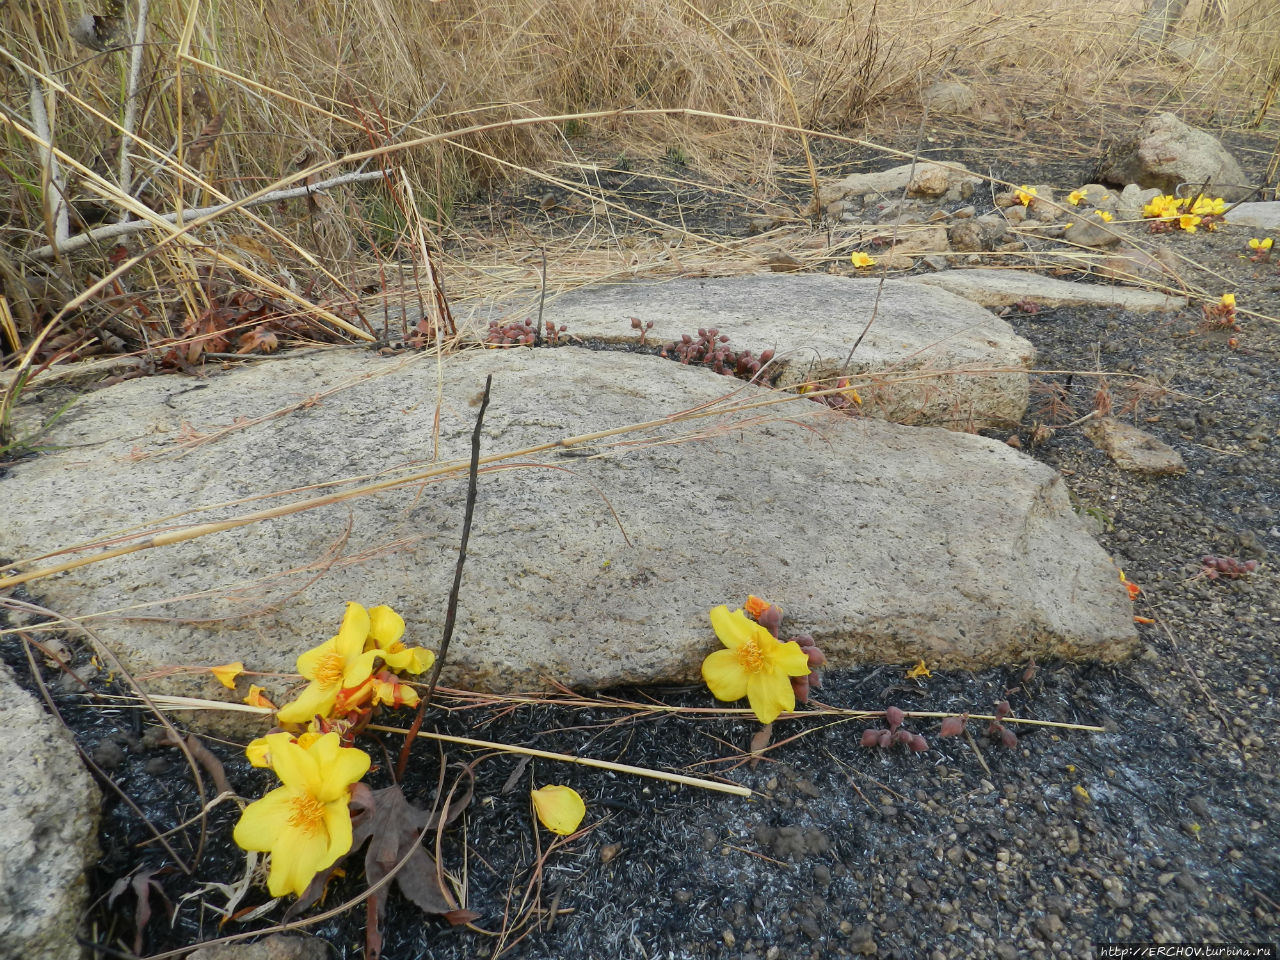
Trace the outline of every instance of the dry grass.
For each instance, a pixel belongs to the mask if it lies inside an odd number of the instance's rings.
[[[316,318],[280,327],[291,339],[372,337],[376,327],[353,306],[362,290],[415,285],[420,297],[442,237],[458,257],[445,265],[468,296],[488,296],[528,264],[499,269],[509,250],[448,233],[455,205],[492,179],[537,176],[567,184],[591,203],[599,228],[563,253],[583,262],[561,272],[584,282],[594,269],[632,273],[683,265],[667,243],[623,246],[610,219],[619,211],[578,156],[684,157],[711,188],[760,200],[775,196],[780,181],[813,182],[816,169],[808,148],[822,135],[892,138],[916,128],[922,88],[955,77],[972,84],[994,126],[1019,126],[1034,98],[1037,117],[1062,126],[1067,144],[1113,126],[1135,80],[1155,90],[1150,107],[1196,100],[1197,112],[1243,126],[1280,80],[1280,24],[1274,0],[1237,1],[1230,24],[1196,46],[1215,53],[1192,69],[1145,62],[1130,40],[1141,5],[1120,0],[1048,5],[1030,0],[815,0],[806,4],[773,0],[607,0],[587,5],[573,0],[312,2],[150,3],[141,47],[130,42],[143,3],[106,3],[96,36],[115,46],[98,52],[71,38],[86,9],[54,1],[0,8],[2,177],[9,202],[0,224],[0,355],[6,367],[104,352],[136,352],[167,366],[227,345],[261,318],[233,309],[236,292],[249,289],[269,299],[271,316]],[[362,168],[341,158],[373,150],[362,167],[375,180],[203,218],[197,231],[155,221],[153,230],[92,244],[64,257],[37,254],[96,224],[181,212]],[[699,236],[694,258],[758,265],[737,246]],[[208,339],[212,317],[235,329],[221,342]],[[1203,18],[1192,5],[1179,30],[1192,35]],[[94,285],[123,256],[130,267]],[[60,181],[71,203],[60,210]],[[396,167],[377,180],[380,163]]]

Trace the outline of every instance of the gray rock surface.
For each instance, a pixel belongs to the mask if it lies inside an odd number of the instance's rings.
[[[1114,213],[1118,219],[1125,221],[1137,221],[1143,219],[1143,208],[1153,199],[1163,193],[1159,188],[1142,189],[1136,184],[1131,183],[1124,186],[1115,207]]]
[[[922,161],[913,165],[909,163],[878,172],[852,174],[840,180],[821,185],[819,189],[819,204],[824,206],[832,201],[875,194],[896,196],[909,186],[908,194],[915,196],[942,196],[953,190],[958,197],[963,195],[963,185],[968,183],[970,192],[982,179],[973,175],[962,164],[942,164],[930,161]]]
[[[921,94],[921,102],[935,114],[962,114],[972,110],[976,103],[976,94],[967,84],[957,81],[938,81],[925,88]]]
[[[1002,320],[959,296],[911,282],[829,276],[807,274],[791,276],[764,275],[591,286],[547,301],[544,318],[567,327],[571,337],[620,345],[638,344],[640,335],[631,325],[631,317],[652,325],[645,342],[660,345],[710,327],[729,337],[734,350],[775,350],[782,388],[844,374],[869,382],[859,390],[867,414],[902,423],[939,425],[963,429],[1020,422],[1026,407],[1028,386],[1025,371],[1034,360],[1034,349]],[[510,310],[498,305],[474,318],[481,327]],[[850,361],[850,352],[874,311],[876,318]],[[945,246],[945,230],[931,227]],[[964,370],[1004,371],[971,374]],[[921,371],[935,371],[921,379]]]
[[[1156,292],[1098,284],[1076,283],[1024,271],[979,268],[949,271],[918,277],[916,282],[938,286],[988,307],[1010,306],[1028,299],[1045,306],[1112,306],[1137,312],[1178,310],[1185,306],[1185,299]]]
[[[1124,185],[1135,183],[1143,187],[1155,187],[1172,194],[1181,183],[1199,184],[1210,181],[1209,194],[1231,201],[1241,199],[1250,192],[1249,182],[1238,162],[1218,140],[1205,131],[1189,126],[1172,113],[1166,112],[1148,118],[1140,127],[1135,138],[1112,147],[1099,166],[1098,175],[1103,182]]]
[[[1280,231],[1280,202],[1275,201],[1267,202],[1248,202],[1239,204],[1226,216],[1229,224],[1275,232]]]
[[[281,934],[273,934],[257,942],[224,944],[199,948],[189,954],[184,960],[328,960],[333,954],[329,944],[317,937]]]
[[[1072,245],[1099,248],[1105,248],[1120,245],[1126,238],[1123,229],[1110,223],[1094,212],[1077,214],[1066,227],[1063,234],[1063,240]]]
[[[98,859],[97,828],[101,795],[80,761],[69,735],[30,693],[20,687],[10,669],[0,662],[0,728],[8,732],[0,742],[0,866],[0,956],[28,960],[71,960],[82,954],[75,937],[88,895],[87,872]]]
[[[15,465],[0,486],[13,520],[0,529],[0,555],[22,557],[203,506],[183,521],[209,521],[280,501],[218,506],[226,501],[350,477],[429,466],[438,441],[438,461],[461,463],[468,455],[477,392],[492,372],[493,397],[483,432],[483,453],[510,456],[513,468],[484,473],[446,683],[484,689],[528,689],[552,679],[584,690],[620,683],[695,680],[703,657],[717,646],[706,611],[756,592],[783,606],[792,629],[813,633],[834,664],[925,659],[930,665],[960,667],[1060,656],[1112,659],[1131,653],[1136,641],[1130,606],[1114,567],[1073,512],[1058,474],[993,439],[843,415],[801,398],[531,453],[529,447],[735,402],[758,402],[782,395],[693,368],[626,353],[522,348],[472,351],[450,357],[379,358],[362,351],[327,349],[212,375],[203,383],[172,377],[131,380],[88,396],[61,420],[49,438],[61,450]],[[92,620],[99,635],[152,691],[230,698],[207,674],[150,670],[242,660],[261,671],[292,671],[297,654],[335,633],[346,600],[390,604],[406,617],[411,642],[437,646],[461,527],[465,479],[455,472],[438,482],[414,485],[88,566],[31,584],[32,593],[71,616],[133,609]],[[264,678],[279,703],[292,692],[287,680]]]

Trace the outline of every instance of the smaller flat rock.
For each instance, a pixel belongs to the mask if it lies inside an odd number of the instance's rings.
[[[1096,284],[1075,283],[1024,271],[989,269],[966,269],[916,277],[916,282],[938,286],[987,307],[1003,307],[1030,300],[1049,307],[1108,306],[1138,312],[1172,311],[1182,308],[1186,303],[1185,299],[1156,292]]]
[[[1242,203],[1235,207],[1226,217],[1229,224],[1253,228],[1265,231],[1280,231],[1280,200],[1270,202],[1254,202]]]
[[[683,335],[696,336],[698,329],[717,330],[734,350],[775,351],[776,385],[782,388],[847,375],[855,380],[867,414],[900,423],[965,429],[1018,423],[1025,412],[1028,388],[1025,371],[1034,360],[1034,348],[1002,320],[969,301],[934,287],[911,282],[810,274],[765,274],[743,277],[682,279],[660,283],[629,283],[586,287],[547,301],[544,319],[566,326],[570,338],[599,342],[614,348],[635,348],[641,339],[631,320],[654,324],[644,340],[651,345],[679,342]],[[506,309],[501,305],[473,319],[482,327]],[[672,362],[654,357],[653,364]]]
[[[1167,444],[1148,433],[1122,421],[1108,417],[1090,421],[1083,429],[1093,444],[1107,454],[1121,469],[1153,475],[1181,475],[1186,473],[1186,466],[1180,454]]]

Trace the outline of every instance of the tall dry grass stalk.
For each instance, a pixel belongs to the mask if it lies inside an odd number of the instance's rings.
[[[506,0],[360,0],[151,0],[81,5],[49,0],[0,6],[1,175],[8,201],[0,222],[0,282],[11,320],[0,327],[0,354],[6,362],[102,348],[141,351],[192,336],[192,321],[223,305],[229,284],[261,289],[296,311],[318,301],[333,311],[319,335],[370,336],[373,328],[342,306],[370,282],[382,287],[424,256],[423,223],[439,233],[458,201],[492,178],[565,171],[580,156],[683,157],[713,182],[750,184],[753,197],[768,196],[809,144],[795,129],[863,136],[915,127],[921,90],[937,80],[965,78],[1000,117],[1032,98],[1056,100],[1067,123],[1080,123],[1123,100],[1125,66],[1147,55],[1131,41],[1143,5],[1127,0],[1045,4],[1042,0],[667,0]],[[1234,85],[1261,104],[1280,45],[1276,0],[1240,0],[1212,41],[1213,61],[1165,70],[1210,108]],[[419,147],[331,169],[358,177],[334,188],[216,217],[176,243],[187,210],[217,205],[291,178],[306,186],[305,170],[355,153],[413,140]],[[178,223],[61,255],[58,245],[95,224],[153,218],[150,209]],[[92,278],[168,235],[171,241],[91,297],[78,297]],[[78,298],[83,301],[32,349],[46,321]],[[599,114],[627,108],[702,110],[702,114]],[[577,113],[598,114],[554,123],[501,123]],[[1176,30],[1194,35],[1201,17],[1189,8]],[[584,192],[599,191],[580,167],[571,177]],[[461,140],[447,134],[465,127],[484,129]],[[413,184],[411,211],[401,177]],[[817,175],[812,159],[798,181]]]

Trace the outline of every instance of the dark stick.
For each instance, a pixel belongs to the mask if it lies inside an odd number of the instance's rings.
[[[488,375],[472,436],[471,457],[468,479],[468,487],[460,545],[453,583],[449,596],[441,646],[430,675],[427,692],[420,702],[413,722],[407,734],[396,767],[396,782],[402,781],[410,749],[421,727],[426,710],[432,699],[440,673],[445,663],[455,624],[460,589],[477,494],[481,433],[483,421],[490,397],[492,375]]]

